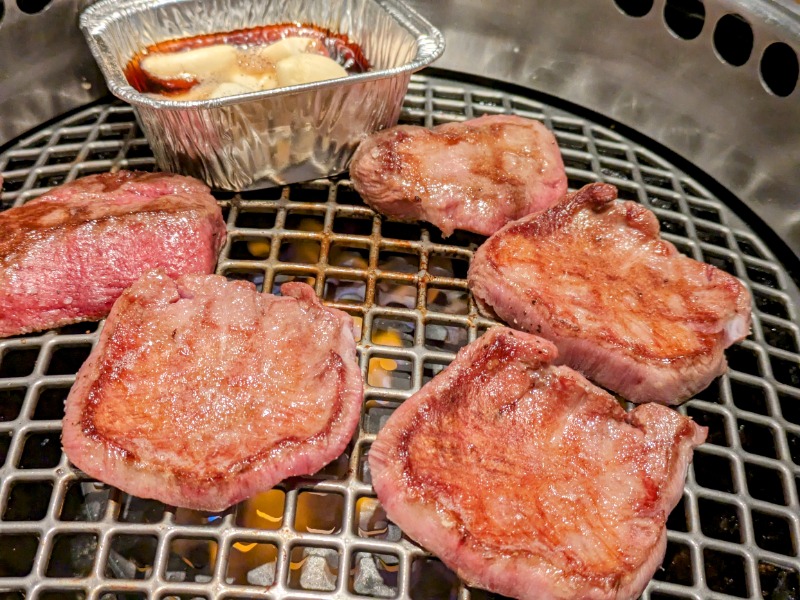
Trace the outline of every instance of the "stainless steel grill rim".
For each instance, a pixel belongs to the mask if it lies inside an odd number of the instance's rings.
[[[359,361],[368,381],[359,432],[345,455],[314,477],[285,482],[276,490],[278,508],[252,526],[252,506],[241,505],[217,516],[196,513],[136,499],[88,480],[60,454],[60,406],[82,360],[96,341],[101,325],[79,324],[43,334],[0,340],[0,501],[0,592],[9,597],[118,599],[134,597],[241,598],[488,597],[485,592],[465,589],[445,568],[376,514],[366,457],[371,441],[392,410],[451,360],[457,347],[473,340],[493,323],[479,316],[467,292],[465,266],[481,238],[460,233],[444,240],[434,227],[386,222],[358,200],[346,178],[237,194],[219,194],[230,233],[217,269],[222,275],[248,279],[268,291],[290,276],[308,280],[324,300],[360,319]],[[800,454],[800,357],[798,353],[798,290],[770,248],[699,182],[648,149],[603,126],[530,98],[452,80],[414,77],[404,104],[403,121],[428,125],[491,113],[514,113],[543,120],[558,136],[572,188],[601,179],[618,185],[622,197],[638,200],[656,211],[666,238],[686,253],[737,274],[751,290],[755,301],[753,335],[729,351],[730,372],[680,409],[711,429],[709,441],[696,452],[682,501],[670,517],[667,557],[643,598],[791,598],[800,593],[798,486]],[[28,136],[0,156],[0,170],[6,179],[1,206],[19,205],[50,187],[82,175],[119,168],[152,168],[153,160],[128,106],[112,103],[93,106]],[[256,551],[275,558],[243,575],[231,574],[232,565]],[[389,379],[368,376],[384,358],[398,365]],[[310,505],[320,508],[318,517],[302,516]],[[389,346],[385,331],[402,332]],[[342,297],[343,281],[355,282]]]

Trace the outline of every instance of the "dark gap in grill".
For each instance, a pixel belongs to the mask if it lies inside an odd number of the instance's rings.
[[[321,249],[321,245],[319,241],[304,239],[297,239],[287,238],[282,241],[280,247],[278,260],[282,262],[288,262],[302,264],[315,264],[319,261]]]
[[[0,592],[0,600],[24,600],[26,597],[23,591],[10,590],[6,591]],[[2,564],[0,561],[0,565]]]
[[[767,257],[754,242],[746,238],[736,235],[735,238],[739,247],[739,250],[744,254],[752,257],[765,259]]]
[[[565,168],[570,169],[570,168],[579,170],[588,171],[592,171],[592,163],[591,159],[582,157],[565,155],[563,158]],[[624,178],[624,176],[620,178]]]
[[[148,524],[160,522],[164,517],[166,506],[161,502],[151,499],[144,499],[126,494],[125,493],[120,501],[120,509],[116,519],[121,522],[138,523],[143,523]]]
[[[330,246],[328,256],[328,264],[333,266],[350,268],[363,270],[367,269],[369,262],[369,249],[367,243],[354,242],[333,242]]]
[[[360,481],[366,484],[371,484],[371,475],[368,460],[369,444],[363,444],[360,449],[359,462],[357,476]]]
[[[337,276],[330,276],[325,278],[323,290],[323,299],[328,301],[355,304],[362,304],[365,302],[367,287],[366,282],[360,279]]]
[[[313,479],[322,480],[345,480],[349,472],[349,463],[353,448],[352,440],[342,453],[335,459],[311,476]]]
[[[661,232],[683,237],[688,237],[688,233],[684,221],[664,215],[658,215],[661,231]]]
[[[395,403],[378,398],[366,398],[363,420],[363,427],[366,433],[375,434],[380,430],[397,407]]]
[[[341,558],[338,551],[333,548],[298,545],[292,548],[290,555],[291,563],[286,583],[291,589],[300,590],[332,591],[336,588],[339,575]]]
[[[723,231],[713,228],[704,226],[699,224],[695,224],[695,229],[699,240],[703,242],[723,248],[729,248],[728,238]],[[731,258],[724,257],[728,260]]]
[[[27,169],[31,167],[36,163],[38,156],[13,156],[9,158],[4,170],[9,171]]]
[[[737,277],[737,271],[736,264],[732,258],[732,257],[720,254],[715,251],[709,250],[703,250],[703,257],[705,262]]]
[[[780,288],[777,272],[773,268],[753,265],[746,265],[746,270],[748,278],[753,282],[769,287],[776,288]]]
[[[456,575],[440,561],[434,558],[422,557],[416,557],[411,566],[409,594],[412,600],[450,600],[458,597],[459,581]],[[477,600],[475,593],[471,593],[471,598]]]
[[[604,177],[613,178],[624,180],[632,180],[634,176],[632,168],[625,167],[615,164],[611,165],[605,161],[601,161],[601,167],[600,172]]]
[[[295,201],[311,203],[327,203],[329,190],[328,186],[318,187],[306,184],[293,184],[288,187],[290,201]]]
[[[468,343],[468,328],[464,325],[444,322],[440,323],[433,321],[425,324],[425,346],[427,349],[451,352],[456,352]]]
[[[333,223],[333,233],[352,235],[361,235],[366,236],[370,235],[372,231],[373,219],[370,217],[359,217],[335,216]]]
[[[760,64],[760,71],[764,85],[774,94],[781,97],[789,96],[795,90],[800,72],[800,63],[796,54],[792,47],[783,42],[773,42],[763,53]]]
[[[362,538],[384,540],[388,541],[399,542],[402,537],[401,531],[395,524],[390,522],[380,502],[377,498],[365,496],[358,499],[355,506],[355,533]]]
[[[33,187],[38,188],[51,188],[60,185],[65,182],[68,172],[60,172],[62,173],[43,174],[39,175],[36,180]]]
[[[170,552],[166,572],[163,576],[169,581],[180,581],[206,583],[211,580],[215,566],[217,554],[217,543],[213,540],[202,538],[187,538],[183,537],[172,539],[170,546]]]
[[[711,382],[707,387],[696,394],[695,398],[706,401],[707,402],[719,404],[723,404],[723,400],[721,392],[720,383],[721,376]]]
[[[560,136],[557,131],[556,136],[558,140],[558,144],[561,149],[570,149],[588,152],[587,142],[585,140],[568,137],[562,134]],[[605,156],[616,158],[616,156],[613,149],[603,148],[602,151],[600,146],[598,146],[598,153]]]
[[[781,409],[782,416],[792,423],[800,425],[800,399],[796,396],[778,392],[778,397]]]
[[[732,475],[730,462],[727,458],[706,453],[699,449],[694,452],[693,465],[695,477],[699,485],[707,488],[730,493],[735,495],[736,491]]]
[[[469,291],[458,289],[448,289],[435,286],[429,286],[427,290],[426,305],[428,312],[436,312],[455,315],[465,315],[469,313]]]
[[[254,284],[259,292],[263,291],[264,279],[264,273],[260,270],[251,270],[240,268],[229,268],[222,273],[228,280],[237,281],[235,280],[249,281]]]
[[[744,560],[741,556],[707,548],[703,552],[707,585],[712,591],[733,595],[739,597],[748,597],[746,570]]]
[[[788,521],[782,517],[773,514],[769,514],[752,509],[751,514],[754,530],[754,537],[757,544],[760,548],[787,556],[795,556],[795,545],[792,538],[791,529]]]
[[[773,430],[769,427],[765,426],[745,420],[739,420],[738,425],[740,441],[744,450],[752,454],[756,454],[770,458],[778,458]]]
[[[731,397],[736,407],[742,410],[758,414],[769,415],[767,400],[767,390],[759,385],[753,385],[730,377]]]
[[[251,200],[270,201],[279,200],[282,195],[283,188],[279,187],[274,187],[270,188],[266,188],[255,190],[239,192],[240,197],[244,200]]]
[[[118,142],[126,138],[130,134],[131,128],[129,127],[116,127],[100,126],[98,139],[103,141],[112,142]]]
[[[757,308],[760,312],[774,316],[785,320],[789,320],[789,311],[783,298],[775,296],[760,290],[753,290],[753,296]]]
[[[46,375],[55,375],[72,374],[77,373],[78,370],[88,357],[92,349],[91,344],[76,346],[63,346],[56,349],[51,355],[49,363],[46,371]]]
[[[37,596],[37,600],[83,600],[86,596],[85,592],[78,590],[72,590],[60,589],[56,591],[43,591]]]
[[[26,388],[11,388],[7,389],[0,389],[0,422],[5,422],[14,420],[19,416],[26,392]]]
[[[782,478],[779,471],[751,463],[745,463],[745,470],[748,492],[751,497],[768,502],[781,505],[786,505],[786,498],[784,492]]]
[[[800,437],[793,433],[787,431],[786,434],[787,442],[792,460],[796,464],[800,465]]]
[[[85,481],[75,481],[69,483],[65,493],[63,503],[59,517],[63,521],[81,521],[94,522],[99,521],[105,512],[109,494],[109,489],[101,484]]]
[[[384,250],[380,250],[378,260],[378,269],[389,272],[406,273],[412,274],[417,273],[420,269],[420,258],[418,254],[404,252]]]
[[[236,192],[229,191],[225,190],[212,190],[211,192],[215,199],[219,201],[228,201],[233,200],[236,196]]]
[[[701,497],[698,501],[701,529],[705,535],[720,540],[737,543],[742,543],[743,537],[739,512],[736,506]]]
[[[97,160],[99,161],[112,160],[119,154],[119,150],[115,149],[110,149],[98,148],[90,151],[88,155],[86,160]]]
[[[642,168],[642,178],[644,185],[672,191],[673,189],[673,181],[668,173],[649,172]]]
[[[432,361],[425,361],[423,365],[423,374],[422,383],[423,385],[432,379],[447,366],[447,365],[440,362],[436,362],[431,360]]]
[[[762,598],[773,600],[792,600],[800,598],[800,579],[797,572],[793,569],[771,563],[764,561],[759,561],[758,565],[761,594]]]
[[[416,321],[410,318],[406,319],[399,317],[387,317],[375,317],[372,324],[371,342],[374,344],[393,347],[413,347],[416,325]]]
[[[413,308],[416,304],[417,287],[412,283],[407,283],[386,278],[378,279],[376,290],[376,301],[377,305],[385,307],[406,308]]]
[[[249,585],[263,587],[268,587],[274,585],[275,571],[278,549],[274,544],[245,539],[238,539],[231,543],[230,558],[227,565],[226,580],[235,585]]]
[[[639,195],[636,189],[630,189],[626,187],[621,185],[617,185],[617,191],[618,189],[617,197],[622,200],[627,200],[639,203],[640,201]]]
[[[691,214],[696,218],[714,222],[720,224],[722,223],[721,217],[719,211],[715,208],[697,205],[690,202],[688,206]],[[722,245],[727,246],[727,243]]]
[[[678,503],[668,516],[666,525],[669,530],[681,532],[688,532],[688,525],[685,499],[682,495]]]
[[[270,229],[275,226],[276,216],[276,212],[270,209],[262,210],[240,209],[235,222],[236,227],[255,229]]]
[[[289,230],[310,231],[322,231],[324,228],[324,214],[300,212],[291,211],[286,218],[284,228]]]
[[[429,257],[428,271],[432,275],[450,277],[461,279],[467,279],[467,274],[469,266],[468,260],[460,257],[453,257],[442,254],[432,253]]]
[[[381,236],[385,239],[393,239],[415,241],[420,239],[421,235],[421,230],[420,226],[416,224],[396,222],[394,221],[382,220],[381,227]]]
[[[90,322],[86,322],[74,323],[60,327],[57,331],[61,335],[70,335],[89,334],[93,332],[98,328],[99,324],[98,322]]]
[[[796,332],[792,329],[776,324],[766,323],[762,323],[762,329],[765,340],[771,346],[796,353],[800,352],[800,345],[798,344]]]
[[[701,409],[691,405],[687,409],[687,415],[693,419],[697,424],[708,427],[708,436],[706,442],[712,444],[726,447],[730,445],[727,433],[725,415]]]
[[[3,518],[4,521],[37,521],[42,519],[46,516],[49,502],[53,487],[53,481],[19,481],[12,484]]]
[[[112,537],[111,546],[106,563],[104,575],[111,579],[127,579],[134,580],[151,578],[159,539],[155,536],[135,534],[136,535],[122,534]]]
[[[51,468],[57,466],[61,458],[60,430],[58,431],[48,431],[29,434],[25,441],[21,457],[17,468],[26,469]]]
[[[596,182],[598,180],[596,178],[590,175],[582,176],[577,176],[577,175],[568,173],[568,190],[577,190],[581,188],[587,184]]]
[[[144,592],[124,591],[113,591],[104,593],[100,598],[100,600],[147,600],[147,596]]]
[[[96,535],[91,533],[66,533],[55,536],[45,575],[49,577],[87,577],[91,572],[96,554],[98,541]]]
[[[360,595],[381,598],[392,598],[397,595],[398,587],[398,580],[401,575],[399,566],[400,560],[395,554],[375,554],[367,552],[355,552],[351,559],[349,587],[350,591]]]
[[[271,246],[271,240],[268,238],[260,239],[238,239],[232,241],[228,257],[234,260],[262,260],[269,257]]]
[[[763,375],[757,351],[749,349],[739,343],[731,346],[725,352],[729,367],[733,370],[752,375],[759,376]]]
[[[299,532],[307,532],[321,534],[336,534],[341,531],[342,519],[344,511],[344,497],[340,494],[309,491],[304,491],[299,494],[297,499],[295,520],[293,525],[295,530]]]
[[[149,146],[146,142],[132,142],[126,153],[126,158],[130,159],[137,158],[152,158],[153,154]],[[140,165],[135,168],[138,170],[144,170],[142,166]]]
[[[0,546],[3,550],[0,554],[0,573],[4,573],[4,577],[25,577],[30,573],[33,567],[33,562],[39,543],[39,539],[37,534],[27,533],[19,534],[0,534]]]
[[[209,600],[209,597],[205,594],[201,594],[196,592],[186,593],[168,591],[163,593],[158,596],[158,600]]]
[[[478,234],[461,230],[457,230],[449,237],[444,237],[439,229],[434,227],[428,227],[430,240],[433,244],[445,244],[465,248],[477,249],[488,238]]]
[[[666,552],[660,568],[655,571],[653,579],[657,580],[680,585],[692,586],[694,582],[692,571],[692,560],[690,548],[687,545],[669,540],[667,544]]]
[[[772,368],[773,374],[778,381],[785,384],[796,388],[800,386],[800,365],[796,360],[792,360],[770,355],[770,360]]]
[[[220,512],[210,512],[190,509],[179,507],[174,508],[173,517],[174,523],[178,525],[195,526],[200,526],[210,528],[215,528],[221,526],[223,522],[222,518],[227,514],[228,510]]]
[[[4,465],[7,458],[10,447],[12,436],[11,431],[6,433],[0,433],[0,466]]]
[[[598,142],[595,146],[597,153],[602,156],[613,158],[620,160],[627,160],[627,153],[625,149],[609,144]]]
[[[32,373],[34,369],[39,352],[39,347],[33,347],[31,348],[10,348],[0,359],[0,378],[24,377]]]

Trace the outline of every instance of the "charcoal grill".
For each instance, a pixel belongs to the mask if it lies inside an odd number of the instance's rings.
[[[670,516],[666,558],[642,597],[648,599],[800,599],[800,327],[796,236],[800,110],[796,70],[798,11],[792,4],[595,1],[564,6],[506,4],[492,12],[469,0],[416,6],[445,30],[450,48],[440,65],[449,68],[413,77],[401,120],[427,126],[487,114],[513,113],[540,119],[557,134],[572,189],[596,180],[617,184],[621,197],[642,202],[658,215],[664,236],[684,253],[737,275],[754,296],[753,334],[727,352],[731,370],[680,409],[710,430],[708,442],[697,450],[681,502]],[[198,513],[135,498],[91,480],[66,462],[59,441],[63,403],[77,370],[97,339],[102,324],[82,324],[0,341],[0,599],[344,598],[481,599],[495,596],[465,587],[440,562],[409,540],[383,514],[371,488],[366,456],[377,432],[394,409],[449,362],[457,349],[480,335],[493,323],[479,315],[466,287],[466,267],[481,238],[461,233],[444,240],[435,227],[386,221],[363,204],[346,177],[238,194],[217,194],[230,232],[217,271],[227,277],[250,280],[267,292],[292,279],[306,280],[327,303],[353,315],[359,327],[359,359],[367,384],[360,429],[344,455],[314,476],[290,481],[220,514]],[[41,58],[42,97],[32,104],[27,89],[14,96],[6,85],[17,80],[0,69],[3,139],[23,133],[0,150],[3,209],[21,204],[53,186],[87,174],[123,168],[151,169],[155,161],[129,107],[104,96],[81,50]],[[77,4],[17,1],[0,19],[0,49],[10,47],[9,35],[32,30],[34,19],[74,17]],[[718,22],[727,14],[738,14],[753,34],[751,58],[738,68],[725,58],[747,35],[717,43]],[[646,57],[665,67],[661,79],[698,84],[680,105],[675,90],[658,95],[636,63]],[[778,41],[794,53],[777,77],[760,57]],[[609,51],[605,37],[622,33],[614,60],[579,62],[584,47]],[[75,65],[62,89],[72,93],[71,103],[51,90],[59,60]],[[602,19],[604,34],[586,32],[579,42],[555,24],[584,28],[587,17]],[[707,77],[730,92],[694,103],[709,85],[693,78],[707,68]],[[735,133],[719,127],[724,117],[750,115]],[[611,102],[614,76],[631,82]],[[649,37],[651,44],[626,60],[624,52]],[[751,106],[730,97],[747,89]],[[27,99],[39,121],[18,109]],[[59,22],[67,42],[83,43]],[[672,53],[671,61],[656,59],[666,46]],[[518,14],[535,14],[521,26]]]

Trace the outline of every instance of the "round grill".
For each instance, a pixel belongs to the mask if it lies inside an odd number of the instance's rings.
[[[345,454],[313,477],[292,480],[220,514],[197,513],[135,498],[91,480],[69,465],[59,446],[63,400],[99,334],[98,324],[77,324],[42,334],[0,340],[0,598],[128,600],[142,598],[487,598],[493,595],[465,588],[440,562],[410,541],[386,518],[371,489],[367,457],[371,441],[396,406],[442,369],[459,348],[482,334],[493,322],[479,316],[467,289],[468,261],[483,238],[459,232],[444,240],[434,226],[388,222],[364,205],[346,178],[236,194],[219,194],[229,232],[217,271],[230,278],[251,280],[262,290],[276,292],[282,282],[297,279],[310,283],[328,304],[349,312],[360,326],[359,357],[367,385],[359,432]],[[558,137],[572,190],[594,180],[617,184],[622,198],[637,200],[657,213],[664,237],[685,253],[735,274],[749,286],[755,302],[751,337],[727,351],[730,371],[680,409],[710,430],[708,442],[697,450],[682,500],[670,516],[667,555],[643,597],[655,600],[686,598],[799,598],[800,360],[798,353],[798,289],[771,249],[733,210],[692,177],[658,154],[609,128],[532,98],[449,79],[415,76],[405,100],[402,121],[427,126],[487,114],[512,113],[542,120]],[[32,133],[0,155],[0,169],[6,179],[1,208],[19,205],[49,188],[80,176],[119,168],[151,169],[154,162],[130,107],[114,102],[92,106]]]

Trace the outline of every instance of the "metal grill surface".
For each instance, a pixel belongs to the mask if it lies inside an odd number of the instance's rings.
[[[217,270],[228,277],[250,280],[268,292],[291,279],[307,280],[327,303],[351,313],[360,325],[359,358],[367,384],[359,431],[344,455],[313,477],[293,480],[221,514],[198,513],[135,498],[88,479],[68,463],[59,446],[63,403],[76,372],[98,338],[99,324],[78,324],[42,334],[0,340],[0,598],[127,600],[137,598],[486,598],[492,595],[466,588],[441,563],[410,541],[386,518],[372,492],[366,456],[374,437],[393,409],[450,361],[457,349],[480,335],[492,322],[480,317],[467,291],[466,269],[481,238],[460,233],[444,240],[434,226],[387,222],[362,203],[345,178],[220,196],[229,233]],[[670,516],[666,558],[643,598],[765,598],[799,598],[800,365],[796,287],[771,250],[732,210],[694,179],[657,154],[610,129],[536,100],[450,80],[419,76],[413,79],[403,108],[403,122],[430,125],[487,114],[514,113],[539,119],[557,134],[572,189],[594,180],[617,184],[621,197],[641,201],[658,215],[664,236],[686,254],[735,274],[748,285],[754,297],[754,323],[751,337],[728,350],[729,372],[680,409],[710,430],[708,442],[697,450],[681,502]],[[19,205],[53,186],[80,176],[120,168],[152,169],[153,158],[128,105],[98,104],[28,135],[0,155],[0,170],[6,179],[1,208]]]

